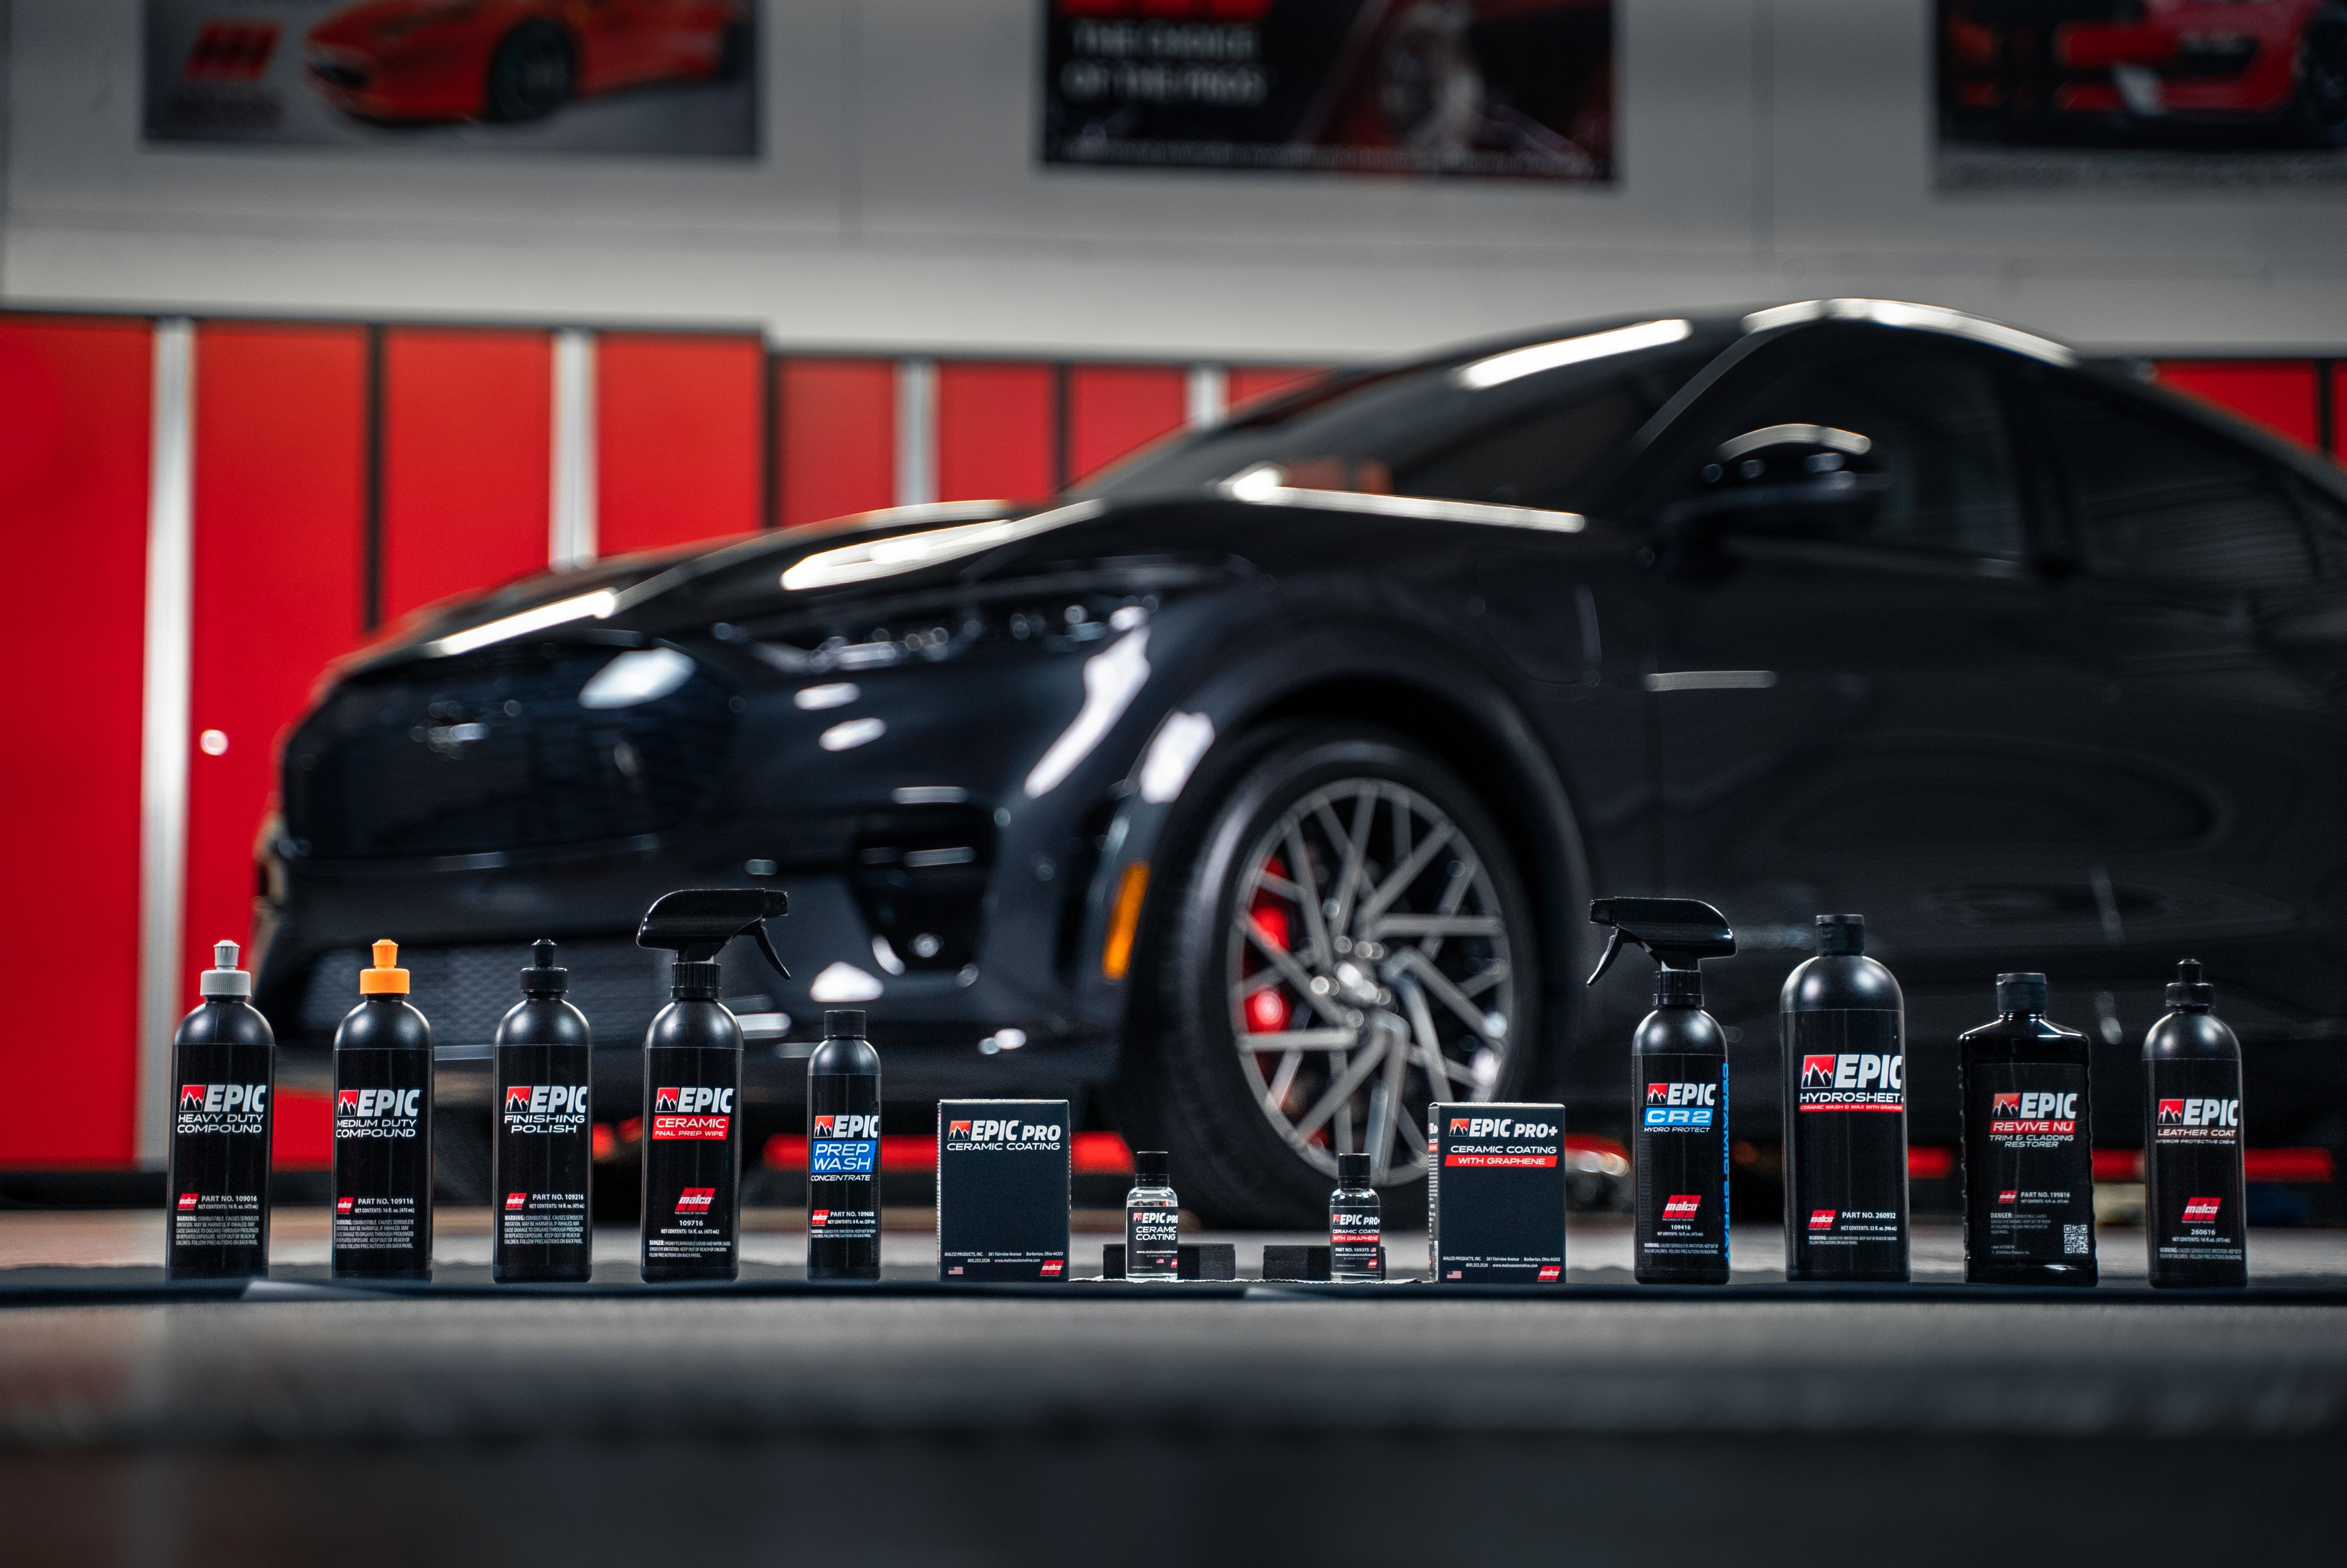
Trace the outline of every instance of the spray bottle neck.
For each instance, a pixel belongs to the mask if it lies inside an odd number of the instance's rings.
[[[1702,1009],[1704,1002],[1702,979],[1699,969],[1693,968],[1678,968],[1664,964],[1657,967],[1654,1004],[1658,1008]]]
[[[714,961],[681,958],[673,966],[671,994],[674,999],[716,999],[721,992],[722,966]]]

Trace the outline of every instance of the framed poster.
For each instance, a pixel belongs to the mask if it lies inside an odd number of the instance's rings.
[[[145,0],[144,134],[149,143],[208,143],[748,156],[757,151],[755,0]]]
[[[1041,156],[1046,164],[1610,181],[1614,173],[1614,0],[1044,0]]]

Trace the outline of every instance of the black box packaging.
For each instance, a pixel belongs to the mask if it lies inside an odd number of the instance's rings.
[[[1564,1107],[1560,1103],[1435,1103],[1429,1107],[1430,1268],[1434,1283],[1563,1284],[1565,1236]]]
[[[938,1102],[937,1182],[938,1272],[941,1280],[1059,1281],[1067,1278],[1070,1229],[1071,1175],[1069,1102],[1063,1100],[950,1100]]]

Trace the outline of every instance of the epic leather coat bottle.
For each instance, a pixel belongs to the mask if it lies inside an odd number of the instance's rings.
[[[825,1013],[825,1039],[808,1059],[808,1182],[807,1277],[814,1280],[878,1280],[880,1270],[881,1200],[879,1159],[881,1108],[880,1061],[864,1035],[866,1017],[862,1009],[842,1009]]]
[[[2146,1068],[2146,1219],[2150,1285],[2156,1287],[2239,1286],[2247,1285],[2240,1049],[2232,1030],[2212,1013],[2214,993],[2197,960],[2184,960],[2166,993],[2169,1012],[2147,1031],[2142,1053]]]
[[[1794,968],[1780,992],[1780,1042],[1782,1052],[1787,1274],[1791,1280],[1906,1281],[1910,1276],[1909,1203],[1904,1089],[1903,995],[1888,968],[1864,955],[1865,926],[1862,915],[1826,915],[1816,917],[1818,955]]]
[[[654,902],[639,928],[638,945],[675,951],[671,1001],[652,1020],[645,1039],[643,1094],[645,1111],[641,1191],[641,1276],[646,1281],[732,1279],[738,1274],[738,1201],[741,1153],[741,1029],[735,1017],[718,999],[722,973],[716,957],[735,936],[751,935],[770,962],[787,976],[764,930],[764,921],[786,913],[786,894],[761,889],[696,889],[673,892]]]
[[[334,1039],[333,1276],[337,1278],[429,1279],[432,1268],[432,1151],[433,1054],[431,1028],[423,1014],[408,1003],[409,973],[396,967],[397,944],[385,940],[373,944],[374,964],[359,977],[363,1000],[339,1024]]]
[[[173,1039],[171,1083],[175,1104],[170,1122],[165,1269],[168,1279],[232,1278],[265,1276],[268,1253],[273,1036],[266,1019],[250,1005],[251,977],[237,968],[238,944],[221,941],[215,948],[215,967],[200,976],[200,1005],[181,1021]]]
[[[1589,984],[1605,973],[1627,940],[1644,948],[1657,965],[1655,1008],[1638,1025],[1632,1043],[1634,1102],[1641,1112],[1633,1131],[1635,1274],[1640,1282],[1725,1284],[1729,1276],[1727,1050],[1725,1032],[1703,1007],[1699,961],[1734,953],[1735,938],[1722,913],[1701,901],[1675,898],[1614,898],[1592,903],[1591,922],[1612,927],[1608,946]]]
[[[541,939],[533,947],[534,964],[520,970],[524,999],[509,1009],[497,1027],[494,1050],[495,1132],[492,1144],[492,1272],[496,1281],[586,1281],[591,1277],[591,1033],[586,1018],[566,999],[569,971],[555,966],[556,943]]]
[[[2010,973],[1997,977],[1998,1020],[1958,1037],[1959,1100],[1962,1117],[1966,1278],[1979,1283],[2093,1285],[2096,1278],[2089,1109],[2088,1046],[2085,1036],[2045,1019],[2046,982],[2043,973]]]

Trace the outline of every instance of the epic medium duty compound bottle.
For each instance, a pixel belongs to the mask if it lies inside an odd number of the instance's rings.
[[[374,965],[360,973],[361,1003],[343,1018],[334,1038],[333,1276],[337,1278],[426,1280],[432,1269],[433,1167],[431,1139],[434,1054],[430,1024],[408,1001],[409,973],[396,966],[397,944],[384,939],[373,944]]]
[[[1125,1277],[1131,1280],[1172,1281],[1179,1275],[1179,1202],[1170,1181],[1169,1154],[1163,1151],[1135,1151],[1135,1179],[1126,1199]]]
[[[590,1099],[591,1035],[586,1017],[566,999],[569,971],[555,966],[556,943],[543,939],[533,946],[534,963],[521,971],[522,999],[497,1024],[494,1050],[496,1123],[492,1145],[492,1269],[496,1281],[586,1281],[591,1277],[592,1118]]]
[[[842,1009],[825,1012],[825,1039],[808,1059],[808,1278],[812,1280],[877,1280],[880,1276],[881,1193],[880,1189],[881,1083],[879,1057],[865,1037],[866,1015],[862,1009]]]
[[[1903,996],[1886,967],[1864,955],[1865,926],[1862,915],[1817,917],[1818,956],[1795,968],[1780,992],[1780,1041],[1782,1049],[1787,1273],[1791,1280],[1906,1281],[1910,1276],[1908,1182],[1904,1091]]]
[[[2213,1014],[2213,988],[2203,979],[2200,963],[2185,959],[2166,995],[2170,1011],[2147,1033],[2142,1053],[2147,1075],[2146,1218],[2150,1284],[2156,1287],[2236,1287],[2247,1285],[2240,1050],[2232,1030]]]
[[[237,968],[237,943],[216,944],[216,967],[200,977],[200,1005],[179,1024],[171,1047],[174,1106],[170,1122],[165,1271],[169,1279],[255,1277],[267,1272],[274,1038],[266,1019],[250,1005],[251,976]]]

